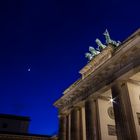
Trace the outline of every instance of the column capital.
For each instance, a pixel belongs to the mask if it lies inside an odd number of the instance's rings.
[[[71,109],[71,113],[74,109],[76,111],[81,109],[81,107],[79,106],[73,106]]]
[[[115,85],[121,86],[125,85],[127,82],[127,80],[123,80],[119,79],[115,81],[112,85],[113,86],[117,86]]]
[[[58,116],[58,118],[65,117],[69,114],[64,113],[60,113]]]
[[[93,102],[97,100],[97,98],[93,97],[88,98],[85,102]]]

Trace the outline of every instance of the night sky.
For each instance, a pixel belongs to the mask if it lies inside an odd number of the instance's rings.
[[[45,134],[49,134],[49,135],[57,133],[58,129],[58,117],[57,109],[53,107],[53,103],[62,96],[62,92],[71,84],[80,77],[79,71],[83,66],[87,64],[87,60],[84,56],[85,52],[88,52],[88,46],[96,46],[95,41],[96,38],[100,38],[102,42],[106,42],[102,34],[106,28],[109,30],[112,39],[123,41],[125,39],[140,27],[140,2],[135,0],[131,1],[127,0],[63,0],[1,0],[0,3],[0,113],[20,115],[31,117],[30,133]]]

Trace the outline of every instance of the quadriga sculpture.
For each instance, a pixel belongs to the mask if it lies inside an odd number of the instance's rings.
[[[105,45],[97,38],[95,41],[98,46],[96,49],[90,46],[89,47],[89,52],[91,53],[86,53],[85,55],[86,59],[87,57],[89,61],[95,57],[97,55],[105,48],[110,44],[111,44],[116,47],[118,47],[121,43],[122,42],[118,41],[117,42],[111,39],[109,33],[107,29],[106,29],[104,33],[103,34],[105,37],[106,41],[106,45]]]

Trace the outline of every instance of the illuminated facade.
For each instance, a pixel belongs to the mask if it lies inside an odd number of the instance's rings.
[[[63,96],[57,101],[53,104],[59,109],[59,140],[140,140],[140,29],[137,31],[116,47],[110,43],[95,58],[90,60],[88,64],[80,71],[82,77],[64,91]],[[90,54],[88,55],[90,59]]]

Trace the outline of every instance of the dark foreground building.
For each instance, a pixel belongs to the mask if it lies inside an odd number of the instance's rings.
[[[30,119],[29,117],[18,116],[5,114],[0,114],[0,140],[57,140],[57,137],[53,137],[45,135],[29,134],[28,131]]]
[[[98,39],[96,40],[101,52],[100,53],[94,50],[94,48],[89,48],[90,53],[86,54],[90,61],[88,63],[84,68],[80,70],[81,78],[79,79],[68,88],[64,92],[62,97],[54,104],[59,110],[59,140],[140,140],[140,29],[139,29],[122,43],[112,41],[107,31],[104,33],[106,40],[106,45],[102,44]]]

